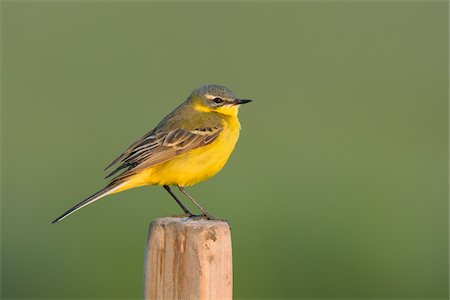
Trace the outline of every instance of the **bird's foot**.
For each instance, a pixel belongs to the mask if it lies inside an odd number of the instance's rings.
[[[192,220],[208,219],[207,218],[207,217],[203,215],[200,215],[191,214],[187,215],[187,217],[185,221]]]
[[[205,218],[205,219],[213,221],[217,221],[226,222],[229,226],[231,229],[231,225],[229,221],[225,219],[216,217],[208,213],[204,213],[204,214],[199,217],[201,217]]]
[[[204,215],[206,214],[201,214],[197,215],[193,214],[184,214],[180,215],[173,215],[170,217],[179,218],[186,218],[184,221],[194,220],[192,221],[199,220],[204,220],[219,221],[226,222],[230,227],[231,229],[231,225],[229,221],[225,219],[221,218],[218,218],[210,214]]]
[[[189,217],[193,214],[174,214],[176,215],[171,215],[168,217],[179,218],[184,218]]]

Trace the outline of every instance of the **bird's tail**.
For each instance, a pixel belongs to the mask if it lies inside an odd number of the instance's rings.
[[[126,182],[117,183],[119,182],[112,182],[112,183],[108,185],[104,188],[96,193],[87,198],[76,205],[65,212],[60,216],[54,220],[53,219],[52,223],[56,223],[64,219],[75,212],[84,207],[112,193],[121,187]]]

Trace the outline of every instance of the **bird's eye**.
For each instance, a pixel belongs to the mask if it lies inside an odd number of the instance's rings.
[[[218,104],[223,102],[224,101],[220,98],[217,98],[213,99],[213,101],[214,102]]]

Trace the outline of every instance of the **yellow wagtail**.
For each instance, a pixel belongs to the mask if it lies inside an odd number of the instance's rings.
[[[156,127],[130,146],[127,150],[117,157],[105,170],[120,162],[116,169],[110,173],[107,178],[116,175],[106,187],[74,206],[58,217],[52,223],[58,222],[80,209],[96,201],[105,196],[133,188],[146,185],[162,185],[188,216],[194,216],[171,190],[169,186],[174,185],[196,205],[209,220],[212,216],[188,194],[184,187],[193,185],[215,175],[223,168],[234,148],[239,136],[240,124],[237,117],[239,106],[252,101],[247,99],[238,99],[229,88],[218,85],[205,85],[193,91],[189,97],[162,120]]]

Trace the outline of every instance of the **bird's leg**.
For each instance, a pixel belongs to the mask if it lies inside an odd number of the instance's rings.
[[[183,210],[184,212],[190,216],[194,216],[193,215],[185,205],[179,200],[177,196],[173,193],[168,185],[163,185],[164,188],[174,199]]]
[[[192,196],[188,193],[187,192],[184,188],[184,187],[178,185],[179,190],[193,202],[203,214],[206,218],[210,220],[214,220],[215,218],[206,211]]]

